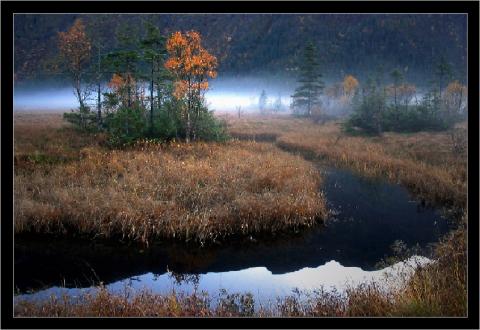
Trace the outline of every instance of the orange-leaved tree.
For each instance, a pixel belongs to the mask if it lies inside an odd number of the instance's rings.
[[[85,83],[84,79],[88,63],[90,59],[91,51],[91,43],[85,31],[85,27],[81,19],[76,19],[74,23],[67,32],[58,32],[58,45],[63,63],[72,81],[75,93],[80,105],[80,110],[85,110],[85,102],[88,96],[88,90],[83,83]]]
[[[114,73],[111,79],[107,85],[113,92],[117,96],[119,100],[124,106],[128,106],[129,102],[129,88],[135,90],[137,89],[137,85],[136,81],[131,73],[127,72],[123,76],[120,74]]]
[[[343,91],[343,98],[342,100],[345,104],[350,102],[355,94],[358,88],[359,84],[358,80],[352,75],[346,75],[342,83]]]
[[[167,41],[166,47],[169,57],[165,63],[165,67],[175,76],[174,97],[179,100],[183,101],[181,117],[185,126],[186,141],[189,142],[191,137],[195,140],[196,125],[203,109],[202,105],[204,97],[204,93],[208,88],[208,78],[216,78],[217,59],[204,48],[201,46],[201,37],[199,33],[195,31],[189,31],[185,33],[179,32],[173,33]]]

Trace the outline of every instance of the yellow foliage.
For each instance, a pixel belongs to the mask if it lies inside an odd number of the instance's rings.
[[[85,31],[85,27],[81,19],[76,19],[74,23],[67,32],[58,32],[58,45],[61,54],[65,60],[70,71],[79,74],[83,66],[88,60],[90,56],[91,46],[90,40],[88,38]]]
[[[348,75],[344,78],[343,85],[344,95],[348,97],[352,97],[359,85],[359,83],[357,79],[352,75]]]
[[[179,99],[186,96],[191,97],[188,92],[196,94],[202,90],[208,89],[208,78],[216,78],[217,59],[205,49],[201,46],[201,37],[199,33],[195,31],[189,31],[183,34],[178,31],[171,35],[167,42],[167,49],[169,57],[165,63],[165,67],[176,76],[176,80],[174,96]]]

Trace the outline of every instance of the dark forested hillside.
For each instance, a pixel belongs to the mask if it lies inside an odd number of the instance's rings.
[[[43,77],[55,67],[55,58],[57,54],[57,32],[66,30],[80,16],[90,28],[90,37],[101,41],[107,51],[115,47],[115,33],[123,23],[131,26],[139,35],[143,35],[143,20],[151,20],[166,34],[179,30],[196,29],[203,36],[206,47],[220,60],[219,73],[248,74],[274,72],[278,74],[288,74],[295,70],[300,53],[307,41],[313,41],[318,49],[325,77],[336,79],[348,73],[362,77],[367,72],[381,68],[386,72],[394,67],[402,68],[410,80],[418,80],[431,77],[434,64],[440,56],[445,56],[454,68],[457,78],[463,79],[466,73],[466,15],[326,15],[273,15],[267,14],[249,15],[245,14],[191,15],[39,15],[15,15],[15,75],[18,82],[33,78]]]

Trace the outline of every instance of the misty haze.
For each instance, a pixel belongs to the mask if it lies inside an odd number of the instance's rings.
[[[250,112],[258,111],[259,98],[263,89],[267,94],[267,105],[273,108],[276,101],[280,98],[283,112],[289,109],[291,100],[290,96],[293,92],[294,80],[282,83],[274,82],[257,78],[243,77],[227,78],[223,79],[220,77],[212,83],[205,96],[206,102],[212,110],[224,112],[235,112],[239,106],[244,110]],[[40,87],[19,87],[14,90],[14,111],[28,111],[49,110],[61,112],[78,107],[78,102],[71,87],[67,87],[53,83],[49,87],[47,83],[39,83]],[[89,103],[95,104],[95,96],[93,92],[88,99]],[[147,93],[149,91],[148,86],[146,86]]]
[[[467,16],[463,14],[130,14],[16,14],[14,18],[14,310],[15,316],[218,316],[222,317],[305,316],[466,316],[467,138],[468,101],[467,70]]]

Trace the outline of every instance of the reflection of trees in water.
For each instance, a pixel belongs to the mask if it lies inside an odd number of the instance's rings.
[[[179,286],[183,284],[189,285],[187,284],[192,284],[194,288],[194,292],[196,292],[198,288],[201,275],[199,274],[184,273],[180,273],[173,271],[168,270],[168,277],[174,281],[175,285]]]
[[[178,284],[183,284],[181,283],[188,284],[192,283],[190,284],[198,285],[201,275],[199,274],[179,273],[173,272],[169,272],[169,277],[174,279],[177,285]]]

